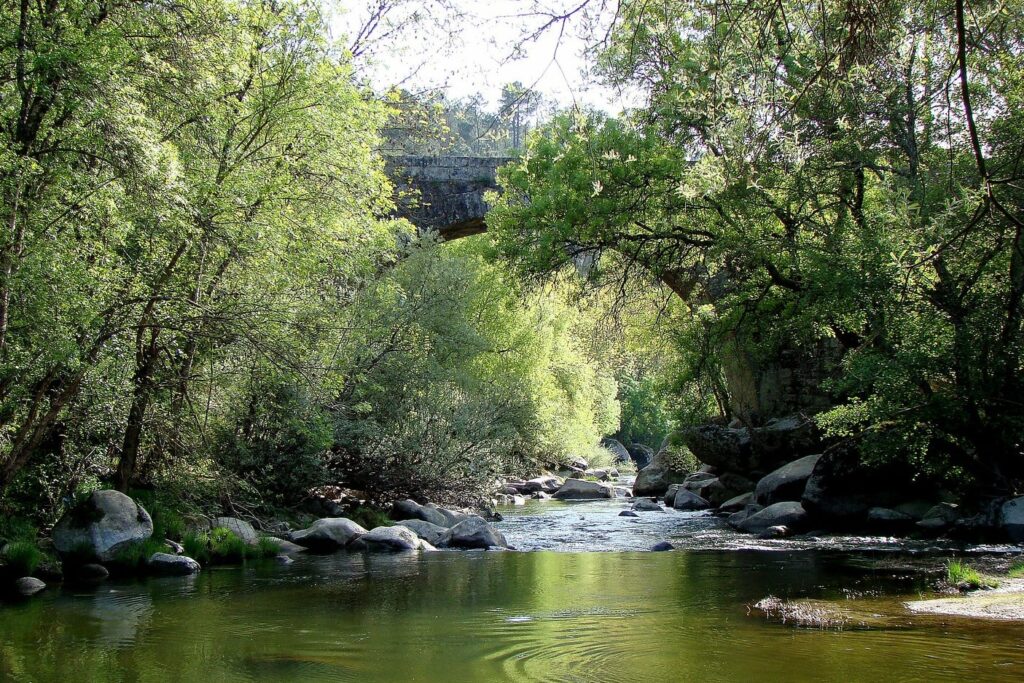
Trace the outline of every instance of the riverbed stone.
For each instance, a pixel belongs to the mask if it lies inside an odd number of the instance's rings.
[[[638,499],[632,506],[633,511],[646,512],[664,512],[663,507],[658,503],[648,499]]]
[[[664,495],[663,499],[666,506],[671,507],[673,506],[675,496],[678,490],[682,488],[684,484],[678,483],[680,484],[671,484]]]
[[[23,577],[16,580],[14,584],[15,591],[20,595],[24,597],[31,597],[46,589],[46,584],[38,578],[32,577]]]
[[[280,538],[273,536],[265,536],[266,542],[272,543],[276,547],[279,554],[288,555],[296,554],[306,551],[307,548],[285,539]]]
[[[758,481],[755,490],[756,502],[762,505],[770,505],[777,502],[801,500],[807,483],[821,454],[812,454],[786,464],[770,473]]]
[[[437,508],[426,505],[422,505],[410,499],[394,502],[390,514],[391,518],[400,521],[411,519],[419,519],[440,526],[450,526],[448,519]]]
[[[332,552],[344,548],[357,539],[366,534],[367,530],[352,520],[343,518],[326,518],[315,521],[311,526],[306,529],[291,533],[291,541],[300,546],[318,552]]]
[[[651,464],[655,456],[655,450],[645,444],[637,443],[632,443],[627,447],[630,457],[639,471]]]
[[[93,563],[89,563],[68,568],[69,576],[72,582],[83,584],[95,584],[100,583],[109,577],[109,570],[101,564]]]
[[[721,512],[733,513],[742,510],[748,505],[754,502],[754,492],[750,491],[734,497],[722,503],[717,509]]]
[[[661,552],[674,550],[675,546],[671,543],[666,541],[656,543],[651,549],[651,550],[655,552]]]
[[[717,476],[693,481],[684,484],[684,488],[696,494],[709,501],[713,506],[717,506],[754,487],[754,482],[738,474],[726,472]]]
[[[615,493],[613,487],[607,484],[578,479],[570,478],[553,495],[554,498],[564,500],[596,499],[608,498],[615,498]]]
[[[790,529],[783,525],[770,526],[756,535],[760,539],[776,539],[788,537],[791,533]]]
[[[401,521],[399,525],[409,528],[420,538],[437,547],[441,547],[446,545],[451,536],[451,531],[449,528],[430,523],[422,520],[415,519]]]
[[[370,551],[407,551],[420,549],[421,545],[419,537],[410,529],[404,526],[398,525],[389,527],[385,526],[377,527],[358,538]]]
[[[925,531],[934,532],[939,532],[951,526],[959,520],[963,515],[956,504],[943,502],[935,505],[926,513],[921,520],[916,523],[917,527]]]
[[[682,511],[696,511],[710,509],[711,503],[697,494],[685,489],[681,489],[677,491],[673,501],[673,508]]]
[[[190,575],[199,572],[201,568],[197,561],[189,557],[182,555],[175,555],[167,553],[154,553],[147,561],[147,566],[151,572],[159,575],[174,576],[181,576]]]
[[[454,526],[450,530],[450,536],[446,544],[448,547],[467,548],[481,548],[500,547],[504,548],[508,546],[506,539],[500,531],[480,518],[476,517],[467,519]]]
[[[631,510],[624,510],[619,513],[619,517],[625,517],[638,518],[639,516],[637,513]]]
[[[869,528],[874,531],[889,534],[902,533],[912,528],[916,520],[911,516],[905,513],[895,509],[880,507],[873,507],[868,510],[867,516],[867,520]]]
[[[806,527],[808,516],[801,504],[797,502],[788,501],[773,504],[747,517],[738,523],[738,529],[747,533],[758,534],[771,527],[778,526],[783,526],[795,531]]]
[[[584,472],[584,476],[588,477],[592,477],[602,482],[609,481],[611,477],[607,469],[601,468],[596,469],[589,469]]]
[[[259,535],[249,522],[233,517],[217,517],[212,521],[211,526],[212,529],[223,528],[229,530],[248,544],[253,545],[258,542]]]
[[[1007,501],[1002,505],[1000,513],[1001,513],[1000,525],[1010,540],[1017,542],[1024,542],[1024,495]]]
[[[864,463],[855,448],[846,446],[832,449],[823,454],[817,461],[805,487],[801,502],[807,512],[817,520],[832,527],[860,527],[866,520],[867,511],[874,507],[886,507],[891,508],[917,496],[920,491],[915,489],[914,473],[906,464],[898,462],[874,463]]]
[[[654,455],[649,464],[638,471],[633,487],[634,496],[663,496],[672,484],[683,482],[689,473],[680,463],[685,459],[677,451],[679,449],[665,448]]]
[[[52,535],[55,549],[62,555],[76,554],[86,550],[99,562],[111,562],[122,548],[149,539],[153,532],[152,520],[144,508],[127,495],[113,490],[97,490],[62,517],[54,528]]]

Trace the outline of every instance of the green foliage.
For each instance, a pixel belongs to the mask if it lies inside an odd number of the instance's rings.
[[[984,588],[989,589],[998,587],[998,581],[982,575],[974,569],[964,563],[957,560],[950,560],[947,564],[947,575],[946,579],[949,584],[961,590],[970,591]]]
[[[250,545],[231,531],[222,527],[206,532],[191,532],[186,534],[182,541],[185,555],[194,559],[204,565],[213,564],[236,564],[248,559],[258,559],[272,557],[278,555],[278,546],[270,539],[262,536],[255,545]]]
[[[110,564],[116,569],[124,572],[145,573],[149,558],[156,553],[168,552],[168,548],[163,539],[154,535],[146,540],[126,545],[118,550]]]
[[[366,529],[371,529],[382,526],[393,526],[396,522],[388,517],[386,513],[376,508],[365,506],[361,506],[351,511],[348,515],[349,519]]]
[[[625,5],[600,56],[600,68],[609,84],[645,87],[646,105],[618,119],[581,111],[563,115],[530,140],[520,160],[499,172],[503,190],[487,220],[502,253],[523,273],[556,272],[584,252],[596,261],[589,276],[596,283],[654,277],[687,303],[687,318],[677,338],[688,390],[679,390],[698,418],[711,412],[755,421],[798,407],[763,389],[797,360],[833,379],[803,398],[811,410],[836,405],[820,421],[831,437],[859,439],[868,458],[901,458],[963,490],[973,484],[1013,492],[1024,482],[1024,411],[1020,410],[1024,316],[1020,165],[1024,120],[1015,104],[1024,101],[1019,39],[1024,14],[998,5],[972,7],[965,25],[943,4],[752,2],[740,8],[721,0],[671,1]],[[957,57],[961,41],[966,46],[967,64]]]
[[[21,540],[8,543],[3,550],[4,558],[11,572],[20,577],[32,575],[44,557],[43,553],[36,545],[35,540]]]
[[[1024,560],[1016,560],[1011,566],[1008,571],[1007,576],[1010,578],[1024,578]]]

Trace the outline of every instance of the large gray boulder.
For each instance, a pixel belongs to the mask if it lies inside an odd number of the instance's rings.
[[[569,478],[553,495],[554,498],[564,500],[600,499],[605,498],[615,498],[614,488],[607,484],[572,478]]]
[[[367,530],[358,524],[346,518],[325,518],[316,521],[306,529],[293,532],[291,536],[291,541],[300,546],[319,552],[332,552],[344,548],[357,539],[366,534]]]
[[[1006,534],[1012,541],[1019,542],[1024,542],[1024,495],[1005,502],[1001,508],[1001,515],[1000,524]]]
[[[681,483],[685,480],[689,473],[681,463],[683,459],[680,454],[671,448],[664,448],[654,455],[649,464],[638,472],[633,487],[634,496],[663,496],[672,484]]]
[[[398,525],[389,527],[383,526],[372,529],[359,539],[370,551],[400,551],[417,550],[422,547],[422,542],[412,530],[404,526]]]
[[[915,473],[904,463],[894,462],[874,464],[862,463],[858,453],[853,448],[836,448],[825,453],[816,461],[811,475],[807,481],[801,501],[805,510],[817,520],[831,527],[860,527],[865,523],[868,511],[874,507],[892,508],[923,493],[914,482]]]
[[[706,478],[685,483],[683,487],[709,501],[713,506],[717,506],[753,488],[755,483],[737,474],[726,472],[716,477]],[[699,473],[705,477],[709,475]]]
[[[764,477],[756,484],[755,497],[757,503],[767,506],[777,502],[801,500],[807,483],[821,454],[809,455],[789,463],[775,470]]]
[[[800,503],[789,501],[776,503],[748,516],[737,524],[737,528],[745,533],[759,534],[771,527],[784,526],[791,531],[803,529],[807,523],[808,515]]]
[[[46,584],[42,581],[34,577],[23,577],[16,580],[14,586],[16,592],[23,597],[30,597],[46,589]]]
[[[819,433],[813,420],[799,416],[791,416],[770,421],[761,427],[754,428],[752,432],[745,427],[727,427],[716,425],[705,425],[688,429],[681,433],[681,439],[691,450],[700,462],[716,467],[723,471],[743,472],[770,471],[795,458],[821,452],[822,448]]]
[[[437,508],[425,505],[421,505],[410,499],[395,502],[391,511],[390,516],[397,521],[402,521],[412,519],[419,519],[440,526],[450,526],[449,520]]]
[[[664,512],[664,510],[660,504],[649,499],[640,499],[635,501],[631,510],[643,512]]]
[[[710,502],[697,494],[685,489],[678,489],[673,500],[673,508],[677,510],[686,511],[695,511],[708,509],[712,506]]]
[[[558,477],[552,476],[541,476],[522,482],[512,483],[511,486],[516,487],[517,493],[530,494],[541,492],[549,494],[554,493],[561,486],[562,482]]]
[[[411,529],[415,534],[435,547],[444,547],[448,542],[451,537],[451,529],[421,520],[414,519],[400,522],[399,525]]]
[[[144,508],[125,494],[112,490],[93,491],[89,497],[62,517],[54,528],[52,535],[55,549],[62,555],[86,552],[99,562],[112,562],[120,549],[149,539],[153,532],[152,520]]]
[[[201,568],[198,562],[193,559],[186,556],[174,555],[167,553],[154,553],[147,561],[147,566],[151,572],[159,575],[174,576],[179,576],[190,575],[199,572]]]
[[[754,502],[754,492],[748,492],[734,497],[722,503],[717,509],[721,512],[733,513],[743,510],[749,505]]]
[[[601,446],[612,453],[614,457],[614,462],[619,463],[628,463],[631,459],[630,453],[620,441],[612,438],[606,438],[601,441]]]
[[[212,529],[222,528],[230,531],[248,544],[253,545],[258,542],[259,535],[249,522],[231,517],[217,517],[212,521],[211,526]]]
[[[447,547],[466,548],[483,548],[496,547],[507,548],[507,542],[503,534],[480,517],[471,517],[453,526],[450,530],[450,536],[447,542]]]
[[[630,456],[638,470],[645,468],[652,462],[655,455],[655,450],[645,444],[637,443],[633,443],[627,449]]]

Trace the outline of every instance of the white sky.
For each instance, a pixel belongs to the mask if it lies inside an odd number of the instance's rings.
[[[586,44],[580,35],[585,32],[582,15],[573,18],[559,40],[559,26],[552,27],[536,40],[526,43],[523,57],[512,60],[513,49],[525,34],[542,26],[547,19],[529,13],[537,8],[559,14],[579,4],[580,0],[450,0],[463,14],[441,11],[439,0],[397,0],[400,4],[390,16],[395,24],[417,11],[422,17],[415,28],[405,30],[375,45],[375,53],[360,66],[378,90],[397,84],[412,91],[440,88],[451,98],[461,98],[480,92],[492,107],[496,104],[503,84],[518,81],[534,88],[563,106],[578,104],[617,113],[636,100],[596,85],[584,74],[587,64],[582,54]],[[365,22],[369,8],[378,4],[378,0],[333,0],[332,30],[337,38],[347,36],[346,45]],[[383,24],[378,33],[387,31]]]

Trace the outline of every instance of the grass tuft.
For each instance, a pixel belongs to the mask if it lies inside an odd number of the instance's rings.
[[[1024,559],[1016,560],[1011,566],[1008,571],[1008,577],[1016,579],[1019,578],[1024,578]]]
[[[11,572],[19,576],[29,576],[33,574],[44,556],[33,541],[19,540],[8,544],[4,550],[4,556]]]
[[[998,581],[982,575],[977,571],[964,563],[957,560],[950,560],[947,564],[947,582],[962,591],[971,591],[981,589],[989,589],[998,587]]]
[[[255,545],[250,545],[228,529],[219,528],[208,532],[199,533],[193,532],[185,534],[182,541],[184,554],[205,565],[214,564],[236,564],[248,559],[262,559],[276,556],[279,552],[276,543],[269,538],[261,537]]]

